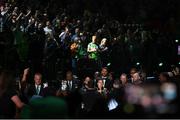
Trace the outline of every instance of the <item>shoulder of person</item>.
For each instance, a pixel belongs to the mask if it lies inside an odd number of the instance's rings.
[[[90,42],[89,44],[88,42],[88,46],[92,45],[92,42]]]

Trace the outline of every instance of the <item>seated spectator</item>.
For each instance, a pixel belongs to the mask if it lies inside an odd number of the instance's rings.
[[[91,90],[95,89],[93,85],[93,82],[91,78],[90,77],[86,77],[84,81],[82,86],[81,91],[86,92],[87,90]]]
[[[0,74],[0,118],[3,119],[10,119],[15,118],[16,112],[16,108],[21,109],[24,105],[24,104],[20,99],[18,96],[18,95],[15,89],[13,89],[13,78],[11,74],[7,71],[1,71]]]
[[[105,96],[107,95],[107,90],[104,86],[104,84],[103,80],[99,79],[97,83],[97,92],[102,95]]]
[[[36,73],[34,76],[34,84],[27,84],[26,79],[27,81],[26,77],[27,73],[28,75],[29,69],[25,69],[25,70],[22,81],[22,87],[23,85],[22,90],[22,91],[29,99],[35,95],[37,96],[41,96],[45,95],[44,90],[44,88],[48,87],[47,84],[43,84],[42,79],[42,74],[40,73]],[[35,96],[34,98],[36,98]]]
[[[104,80],[103,81],[104,87],[108,89],[106,90],[110,90],[112,87],[112,85],[113,81],[111,80],[110,80],[108,72],[108,69],[105,67],[101,69],[101,72],[100,79]]]
[[[66,74],[66,79],[61,81],[60,86],[61,91],[72,92],[73,92],[79,88],[80,86],[79,80],[75,79],[73,76],[72,72],[70,71],[69,70]]]

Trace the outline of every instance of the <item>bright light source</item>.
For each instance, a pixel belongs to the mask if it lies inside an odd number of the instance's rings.
[[[163,63],[159,63],[160,68],[162,65],[163,67]]]
[[[180,65],[180,61],[178,64]]]
[[[137,66],[141,64],[139,63],[138,61],[136,64]]]
[[[176,43],[180,42],[178,41],[180,40],[175,40]]]
[[[111,64],[112,63],[108,63],[107,66],[110,66]]]

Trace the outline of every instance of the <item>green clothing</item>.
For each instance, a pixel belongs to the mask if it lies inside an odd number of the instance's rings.
[[[99,55],[98,51],[94,51],[96,52],[89,52],[89,58],[91,59],[98,60],[99,59]],[[98,49],[98,47],[94,42],[93,44],[92,42],[88,44],[88,48],[93,49]]]
[[[45,98],[38,98],[31,101],[29,105],[25,105],[22,110],[20,117],[21,118],[26,119],[30,119],[34,118],[39,119],[46,118],[44,119],[57,118],[55,119],[60,118],[67,118],[67,106],[64,100],[60,99],[61,98],[51,97],[47,97]]]
[[[77,58],[80,59],[84,58],[87,54],[86,49],[82,47],[84,46],[80,45],[78,49],[78,53]]]

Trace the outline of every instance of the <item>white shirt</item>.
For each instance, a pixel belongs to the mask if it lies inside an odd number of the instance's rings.
[[[38,88],[39,93],[36,93],[39,95],[41,89],[41,85],[37,85],[35,84],[36,91]]]
[[[4,16],[7,12],[7,10],[5,10],[1,12],[1,15]]]
[[[103,87],[105,87],[106,80],[103,80]]]
[[[49,36],[53,36],[53,30],[50,28],[48,28],[47,25],[44,29],[44,31],[46,35],[49,34],[51,35]]]
[[[71,90],[72,87],[72,81],[68,81],[68,84]]]

